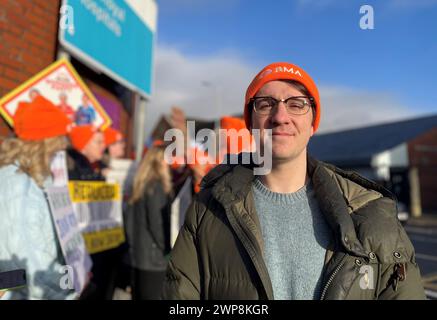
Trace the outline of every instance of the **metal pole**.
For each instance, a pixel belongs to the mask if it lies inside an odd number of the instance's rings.
[[[138,164],[141,160],[144,147],[145,135],[145,125],[146,109],[147,103],[146,99],[142,98],[138,93],[135,93],[135,100],[134,123],[134,133],[135,155],[135,160]]]
[[[71,60],[70,58],[70,54],[63,49],[61,48],[59,48],[57,54],[57,58],[58,60],[63,58],[69,61]]]
[[[422,215],[421,196],[420,187],[420,183],[418,171],[419,169],[416,167],[411,167],[409,170],[410,195],[410,207],[411,215],[414,217],[419,217]]]

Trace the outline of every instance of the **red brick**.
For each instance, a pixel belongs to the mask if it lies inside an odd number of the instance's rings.
[[[28,75],[10,68],[8,68],[1,74],[4,74],[5,77],[17,82],[21,83],[25,81],[28,77]]]
[[[60,5],[60,1],[58,0],[49,0],[51,1],[43,0],[34,0],[34,4],[39,7],[52,14],[55,14],[59,12]]]
[[[14,68],[17,68],[17,65],[21,64],[21,60],[17,58],[19,58],[20,57],[12,58],[11,58],[10,54],[0,52],[0,60],[2,64],[2,65]]]
[[[13,11],[12,12],[11,10],[6,12],[6,18],[8,22],[22,29],[26,29],[28,28],[30,23],[28,20],[22,13]]]
[[[27,20],[25,21],[28,21],[29,25],[34,25],[38,27],[43,28],[46,26],[46,22],[40,17],[35,15],[30,11],[27,11],[25,15]]]
[[[7,27],[6,31],[13,36],[17,37],[21,37],[23,34],[23,29],[15,26],[16,25],[9,24]]]
[[[56,14],[54,14],[49,11],[45,9],[41,9],[39,6],[35,5],[34,5],[32,9],[33,13],[44,19],[44,21],[48,22],[50,24],[56,23],[57,19],[58,18]]]
[[[39,61],[38,63],[30,64],[26,64],[24,67],[25,72],[31,75],[32,76],[43,70],[47,65],[46,64]]]
[[[35,45],[40,47],[43,48],[47,47],[48,43],[43,39],[30,33],[31,32],[26,31],[23,37],[24,40],[29,42],[31,45]]]
[[[8,12],[9,11],[17,13],[23,13],[24,9],[22,5],[17,1],[8,1],[2,0],[2,2],[0,8],[4,9],[2,10],[6,12]]]
[[[29,43],[22,37],[20,37],[14,36],[9,33],[4,33],[2,36],[1,42],[2,40],[6,46],[11,47],[18,47],[23,49],[27,49],[29,47]]]
[[[9,91],[13,89],[19,85],[21,83],[14,81],[10,80],[3,77],[0,77],[0,86]]]

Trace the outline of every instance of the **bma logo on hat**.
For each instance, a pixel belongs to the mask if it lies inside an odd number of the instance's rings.
[[[302,75],[298,69],[295,70],[291,67],[289,70],[286,66],[282,67],[280,66],[275,68],[275,72],[288,72],[293,74],[298,75],[301,77],[302,77]]]
[[[258,77],[258,81],[259,80],[270,74],[274,72],[277,73],[283,73],[288,72],[299,76],[302,77],[300,70],[296,69],[296,70],[291,67],[292,68],[288,68],[285,66],[279,66],[274,69],[275,70],[269,69],[267,69],[262,72]]]

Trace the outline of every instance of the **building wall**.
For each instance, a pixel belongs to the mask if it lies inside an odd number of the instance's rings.
[[[0,97],[1,97],[46,67],[54,61],[56,56],[58,21],[60,0],[0,0]],[[12,132],[1,116],[0,119],[0,136],[7,136]]]
[[[437,189],[437,127],[433,129],[409,142],[408,147],[411,166],[416,166],[418,170],[420,186],[422,209],[424,213],[437,213],[437,203],[436,199]]]

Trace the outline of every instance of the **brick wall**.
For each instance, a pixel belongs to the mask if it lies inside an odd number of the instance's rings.
[[[437,202],[436,198],[437,192],[437,128],[435,128],[409,142],[408,146],[411,166],[416,166],[418,169],[420,185],[422,207],[423,213],[437,213]]]
[[[43,69],[54,61],[56,56],[56,50],[58,23],[58,16],[60,0],[0,0],[0,97],[1,97]],[[6,136],[10,133],[10,129],[2,117],[0,121],[0,136]]]

